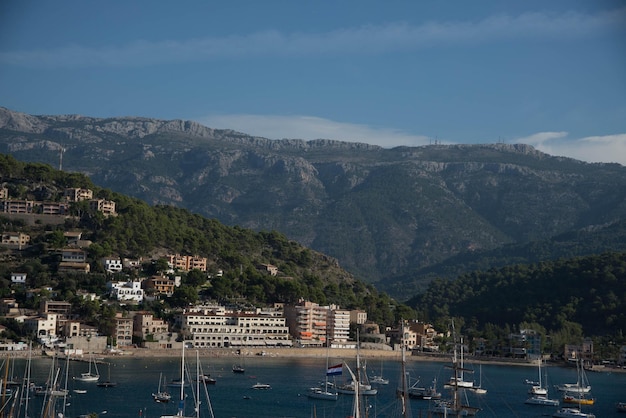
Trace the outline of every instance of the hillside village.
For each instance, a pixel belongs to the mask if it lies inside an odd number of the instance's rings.
[[[55,287],[37,287],[24,271],[12,271],[0,302],[3,335],[8,335],[6,324],[13,323],[21,333],[12,342],[7,339],[0,344],[0,351],[25,350],[30,339],[45,350],[63,350],[66,354],[122,350],[137,347],[159,350],[175,349],[183,343],[201,349],[226,348],[319,347],[355,347],[355,330],[359,328],[362,344],[381,349],[393,350],[402,340],[407,349],[417,353],[445,351],[447,347],[439,345],[450,338],[450,331],[435,330],[431,324],[410,320],[397,327],[381,327],[368,319],[368,312],[358,309],[346,309],[332,304],[323,306],[303,298],[295,304],[275,303],[270,306],[251,306],[245,303],[222,304],[207,300],[157,316],[151,311],[141,309],[145,302],[157,303],[172,296],[181,283],[181,276],[195,270],[209,279],[223,276],[223,270],[208,271],[206,257],[188,254],[166,254],[150,259],[133,259],[108,256],[91,260],[89,250],[93,242],[84,238],[81,230],[63,231],[61,245],[48,250],[55,255],[49,269],[58,273],[88,275],[94,270],[103,271],[107,277],[106,292],[101,294],[79,290],[78,294],[84,301],[118,305],[107,332],[96,323],[90,323],[76,311],[71,303],[58,299]],[[2,232],[1,244],[5,260],[32,249],[34,239],[18,225],[61,225],[72,216],[72,208],[79,203],[105,217],[116,216],[116,201],[94,198],[92,190],[84,188],[65,188],[58,197],[48,193],[49,200],[12,199],[9,187],[0,188],[0,217],[16,223]],[[536,358],[541,355],[541,337],[529,329],[511,335],[504,346],[494,347],[492,342],[483,340],[474,342],[471,354],[492,355],[497,352],[508,357],[523,358]],[[564,358],[582,358],[591,363],[593,356],[593,342],[587,341],[581,346],[565,346]],[[39,308],[25,308],[16,300],[15,293],[24,293],[27,299],[38,298]],[[278,267],[268,263],[260,263],[256,268],[270,277],[280,274]],[[160,265],[157,274],[150,274],[146,267]],[[626,363],[626,349],[622,348],[619,362]]]
[[[10,275],[10,289],[23,288],[31,298],[34,293],[45,291],[50,297],[42,299],[39,310],[21,308],[15,297],[0,298],[0,313],[5,320],[12,320],[23,325],[24,332],[45,348],[61,348],[78,352],[117,349],[140,346],[155,349],[168,349],[179,345],[183,339],[197,348],[323,346],[327,343],[334,346],[355,346],[349,335],[351,324],[363,326],[372,341],[385,345],[391,341],[395,331],[380,332],[377,325],[367,322],[367,313],[361,310],[347,310],[335,305],[324,306],[303,300],[296,305],[275,304],[271,307],[225,306],[212,303],[204,303],[184,309],[176,314],[172,324],[157,318],[151,312],[132,310],[116,313],[112,335],[103,335],[95,326],[88,324],[74,313],[70,302],[54,300],[55,288],[33,289],[27,273],[14,270]],[[72,274],[90,274],[94,263],[107,274],[106,293],[102,295],[80,291],[81,297],[91,301],[116,302],[125,307],[137,307],[145,301],[155,301],[172,296],[176,288],[181,285],[181,274],[196,270],[210,278],[212,273],[207,272],[207,258],[196,255],[167,254],[160,258],[147,260],[112,257],[90,260],[88,250],[92,242],[83,238],[82,231],[64,231],[64,247],[55,249],[58,261],[52,270]],[[32,223],[61,224],[70,214],[71,204],[85,201],[89,208],[106,216],[117,216],[115,202],[102,199],[94,199],[92,190],[80,188],[66,188],[58,200],[42,201],[11,198],[7,187],[0,188],[0,214],[5,217]],[[426,324],[416,324],[407,343],[411,349],[418,344],[431,351],[437,349],[433,342],[436,332]],[[31,236],[20,231],[2,233],[1,245],[9,251],[27,251],[31,244]],[[144,264],[155,264],[160,261],[165,261],[167,268],[154,275],[146,275],[142,268]],[[279,274],[278,267],[263,262],[257,266],[259,270],[270,276]],[[2,350],[24,349],[24,343],[3,343]],[[224,273],[218,269],[214,274],[219,277]]]

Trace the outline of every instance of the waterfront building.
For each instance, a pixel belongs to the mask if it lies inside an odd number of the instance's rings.
[[[291,346],[292,344],[285,318],[276,311],[269,309],[240,310],[236,309],[227,309],[223,306],[217,305],[205,305],[186,309],[177,320],[186,340],[192,343],[195,348],[252,347],[272,347]]]

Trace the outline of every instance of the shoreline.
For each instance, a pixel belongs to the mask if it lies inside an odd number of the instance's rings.
[[[286,358],[323,358],[327,356],[338,359],[348,359],[356,357],[356,350],[352,348],[332,348],[328,349],[319,347],[313,348],[256,348],[218,348],[202,349],[188,348],[189,351],[198,351],[199,357],[228,358],[257,357]],[[99,361],[117,358],[167,358],[180,356],[180,351],[176,349],[127,348],[116,352],[110,352],[94,353]],[[489,364],[507,366],[536,367],[536,361],[523,359],[511,359],[496,357],[479,357],[469,356],[464,359],[467,364]],[[451,362],[451,354],[427,353],[414,353],[408,352],[405,357],[407,362],[436,362],[447,363]],[[361,348],[360,352],[362,357],[366,359],[387,359],[401,361],[401,351],[366,348]],[[626,372],[625,368],[609,367],[597,365],[586,371],[595,372]],[[28,351],[8,351],[0,353],[0,358],[10,356],[22,358],[28,357]],[[547,362],[548,367],[569,367],[565,362]],[[31,353],[31,357],[48,357],[52,355],[40,351]],[[76,361],[88,361],[88,356],[83,355],[69,358]]]

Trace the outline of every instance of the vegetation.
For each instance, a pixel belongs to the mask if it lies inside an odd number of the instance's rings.
[[[20,160],[58,165],[62,148],[64,169],[87,174],[95,184],[155,205],[179,206],[223,224],[256,231],[275,230],[300,244],[337,259],[345,270],[402,301],[426,288],[430,280],[439,277],[453,279],[465,272],[595,254],[610,251],[626,251],[624,193],[626,186],[626,168],[617,164],[589,164],[567,158],[553,157],[521,144],[434,145],[388,149],[370,145],[327,140],[269,140],[227,130],[211,129],[189,121],[167,121],[145,118],[109,118],[23,115],[0,107],[0,147]]]
[[[166,315],[167,310],[204,300],[255,305],[264,305],[278,302],[294,303],[301,299],[309,300],[322,304],[336,304],[348,309],[357,308],[367,310],[371,319],[379,323],[391,325],[407,312],[407,308],[397,309],[399,304],[373,287],[355,279],[339,267],[333,259],[301,246],[275,231],[256,232],[238,227],[228,227],[214,220],[195,215],[186,210],[163,205],[151,207],[144,202],[94,186],[83,175],[63,173],[41,164],[19,162],[12,157],[0,155],[0,172],[3,182],[11,194],[19,187],[19,198],[36,198],[36,191],[45,188],[51,197],[58,196],[67,187],[90,187],[95,197],[116,201],[117,216],[105,217],[82,202],[72,204],[71,211],[73,216],[60,225],[26,225],[23,221],[0,217],[0,232],[19,231],[30,234],[32,246],[28,251],[15,253],[5,252],[8,262],[0,264],[1,296],[13,295],[23,307],[37,308],[42,299],[55,297],[72,302],[81,315],[99,324],[102,329],[109,327],[116,311],[123,311],[124,307],[112,301],[100,306],[96,303],[85,301],[77,296],[79,290],[105,295],[107,281],[159,273],[166,269],[165,254],[199,255],[208,259],[207,274],[198,271],[176,272],[182,279],[182,284],[171,297],[154,304],[148,303],[138,308],[154,310],[159,316]],[[84,239],[93,241],[88,250],[92,273],[86,274],[56,272],[58,257],[55,252],[67,243],[63,233],[68,230],[81,230]],[[146,259],[141,271],[129,271],[117,277],[105,273],[99,260],[109,256]],[[10,274],[15,271],[28,273],[28,288],[52,288],[52,291],[40,291],[35,297],[27,298],[25,289],[11,289]],[[280,273],[275,277],[258,268],[263,263],[277,266]]]
[[[57,225],[0,217],[0,232],[21,231],[31,236],[31,247],[23,251],[0,250],[0,297],[15,297],[21,307],[37,309],[43,299],[69,300],[74,307],[74,312],[109,336],[116,313],[132,309],[150,310],[159,318],[172,319],[175,309],[200,301],[209,300],[242,305],[263,305],[277,302],[292,303],[302,298],[322,304],[336,304],[348,309],[358,308],[367,311],[369,319],[383,326],[395,325],[402,318],[432,322],[439,331],[447,329],[452,318],[471,343],[481,337],[502,345],[512,331],[532,328],[544,336],[546,352],[561,353],[564,344],[581,342],[584,337],[594,337],[599,355],[613,356],[618,345],[625,343],[626,311],[626,252],[612,252],[586,257],[564,258],[556,261],[514,265],[465,273],[452,280],[443,275],[435,278],[424,291],[403,304],[340,269],[336,260],[300,245],[276,231],[255,232],[239,227],[230,227],[182,209],[164,205],[151,206],[139,200],[94,186],[89,179],[79,174],[61,172],[39,163],[22,163],[9,156],[0,155],[0,175],[11,196],[27,199],[57,199],[65,187],[91,188],[96,197],[115,201],[118,216],[105,217],[82,202],[71,205],[72,217]],[[169,252],[207,257],[208,271],[175,272],[182,278],[182,284],[171,297],[144,303],[140,306],[127,306],[104,298],[104,302],[86,300],[78,295],[81,290],[106,296],[106,281],[154,275],[168,269],[163,256]],[[58,250],[67,244],[63,231],[82,231],[83,238],[92,241],[88,251],[92,272],[87,275],[57,272]],[[130,270],[116,276],[105,272],[98,260],[108,256],[143,258],[144,263],[139,271]],[[17,271],[28,273],[27,289],[10,286],[10,274]],[[24,335],[19,323],[4,321],[6,337]],[[262,264],[274,264],[281,272],[275,277],[257,268]]]
[[[626,343],[626,253],[622,252],[544,262],[530,265],[519,265],[464,274],[455,280],[435,279],[425,292],[412,298],[407,304],[416,310],[420,318],[433,321],[443,327],[451,318],[455,318],[477,337],[493,338],[517,329],[533,329],[545,336],[546,350],[561,354],[564,344],[581,343],[584,337],[594,337],[599,348]]]

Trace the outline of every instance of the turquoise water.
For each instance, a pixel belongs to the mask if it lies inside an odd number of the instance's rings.
[[[307,389],[323,381],[326,359],[280,358],[255,356],[244,358],[245,374],[234,374],[231,370],[233,359],[200,357],[202,370],[217,379],[217,384],[208,386],[211,406],[216,417],[258,418],[271,417],[347,417],[350,413],[353,399],[342,394],[336,402],[312,400],[306,396]],[[152,400],[151,394],[157,391],[160,372],[168,381],[179,377],[180,361],[175,358],[141,358],[123,357],[112,360],[110,367],[99,365],[101,380],[109,379],[119,384],[113,388],[101,388],[92,383],[70,381],[69,389],[87,389],[87,394],[71,393],[66,403],[66,418],[94,412],[101,417],[159,417],[165,414],[175,414],[177,403],[159,404]],[[528,386],[523,383],[525,379],[537,380],[537,369],[533,367],[488,365],[482,365],[482,386],[489,391],[483,395],[469,394],[469,404],[482,408],[477,417],[531,417],[550,416],[556,408],[552,407],[525,405]],[[585,412],[592,412],[598,417],[626,417],[615,410],[615,402],[626,401],[626,373],[588,372],[588,376],[597,404],[583,408]],[[367,397],[371,417],[392,417],[396,408],[395,390],[400,374],[400,364],[386,358],[382,368],[384,376],[390,379],[390,384],[380,386],[378,396]],[[409,361],[407,369],[412,378],[420,377],[421,385],[428,386],[435,377],[442,383],[450,377],[450,370],[439,362],[421,362]],[[546,367],[551,398],[559,397],[559,393],[553,388],[554,384],[576,382],[576,370],[572,368]],[[32,381],[42,384],[50,373],[51,360],[44,358],[33,359]],[[410,405],[414,417],[427,417],[428,401],[411,399]],[[70,362],[69,376],[76,376],[87,369],[87,363]],[[31,417],[41,417],[41,398],[31,398]],[[381,359],[370,359],[368,375],[377,374],[381,371]],[[22,378],[25,362],[19,359],[14,366],[15,376]],[[254,390],[250,387],[258,382],[271,384],[271,390]],[[194,416],[192,403],[188,398],[185,416]],[[210,417],[206,400],[201,407],[201,416]],[[195,373],[195,357],[189,360],[189,369]],[[169,388],[175,398],[179,395],[176,389]],[[478,365],[473,380],[479,381]],[[355,359],[344,359],[352,366]],[[333,364],[343,359],[330,359]]]

